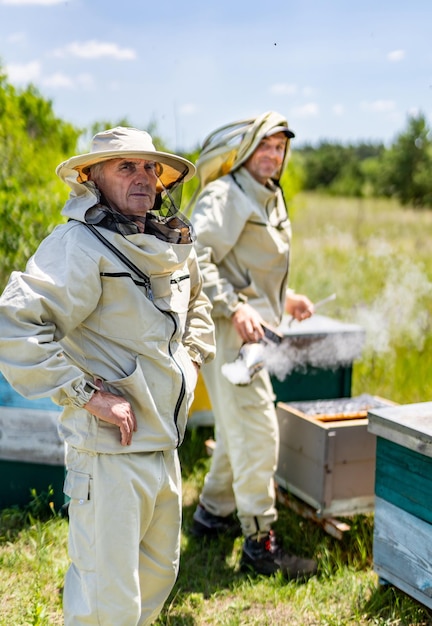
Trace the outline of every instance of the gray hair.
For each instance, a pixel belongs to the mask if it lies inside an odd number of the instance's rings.
[[[100,178],[101,176],[106,163],[106,161],[102,161],[94,164],[89,167],[89,172],[91,176],[91,179],[94,181]]]

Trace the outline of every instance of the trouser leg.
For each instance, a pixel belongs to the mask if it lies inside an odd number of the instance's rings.
[[[180,521],[180,486],[178,462],[174,453],[142,453],[111,455],[91,455],[69,448],[67,461],[68,471],[64,490],[70,497],[69,551],[71,564],[66,576],[64,596],[65,626],[97,625],[114,624],[118,626],[143,626],[151,623],[159,613],[174,584],[178,570]]]
[[[151,522],[141,541],[139,564],[141,600],[141,617],[137,626],[145,626],[152,623],[157,618],[175,583],[178,574],[180,557],[180,536],[182,511],[181,504],[181,474],[177,451],[165,451],[162,457],[163,465],[165,472],[165,484],[158,497]]]
[[[233,492],[235,499],[235,503],[244,534],[249,535],[259,530],[268,530],[277,517],[275,502],[274,473],[276,468],[279,444],[279,434],[272,386],[267,372],[263,370],[256,376],[250,385],[240,386],[234,385],[224,378],[220,371],[223,363],[232,361],[237,357],[240,341],[229,321],[219,320],[216,322],[217,336],[217,355],[214,361],[203,368],[203,375],[210,397],[216,425],[216,448],[209,473],[206,478],[201,498],[202,504],[211,512],[217,515],[225,515],[233,510],[230,498]],[[217,453],[220,440],[223,448]]]
[[[223,516],[228,516],[236,510],[236,503],[233,488],[233,476],[229,457],[226,453],[223,432],[219,432],[215,427],[216,446],[213,452],[210,472],[206,475],[203,489],[200,498],[200,502],[204,507],[208,511],[214,515]]]

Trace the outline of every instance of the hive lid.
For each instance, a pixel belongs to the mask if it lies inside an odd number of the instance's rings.
[[[291,316],[285,314],[278,329],[281,333],[288,336],[305,335],[311,334],[316,335],[328,335],[342,333],[365,335],[365,330],[360,325],[352,323],[343,322],[339,320],[326,316],[315,314],[309,318],[300,322],[296,320],[292,320]]]
[[[397,405],[385,408],[375,408],[370,410],[368,414],[368,430],[374,434],[397,444],[415,451],[428,457],[432,457],[432,402],[424,402],[404,405]]]
[[[321,421],[334,421],[354,419],[366,418],[369,410],[376,407],[387,407],[389,403],[388,401],[372,395],[364,393],[357,396],[329,399],[321,399],[309,401],[300,401],[290,402],[289,406],[294,408],[304,414],[312,417]]]
[[[365,341],[365,332],[363,328],[356,324],[345,323],[328,317],[315,315],[301,322],[294,321],[289,327],[290,317],[286,315],[277,329],[284,337],[283,343],[287,350],[287,355],[295,364],[300,366],[309,365],[316,367],[330,368],[341,365],[350,365],[355,360],[361,357]]]

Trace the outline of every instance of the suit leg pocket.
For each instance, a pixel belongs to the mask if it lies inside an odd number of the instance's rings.
[[[76,500],[81,505],[90,500],[91,475],[72,470],[68,470],[65,481],[64,488],[64,493],[73,500]]]
[[[70,469],[67,472],[64,487],[64,493],[70,498],[69,511],[70,526],[69,527],[69,556],[79,570],[85,570],[90,571],[94,570],[95,560],[95,524],[93,502],[91,497],[92,479],[91,475]]]

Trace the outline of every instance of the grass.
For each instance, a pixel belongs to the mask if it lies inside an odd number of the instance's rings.
[[[294,234],[291,285],[317,300],[336,291],[338,299],[320,312],[344,321],[361,323],[366,330],[366,344],[361,360],[354,365],[352,394],[372,393],[400,403],[423,402],[432,398],[432,256],[430,252],[430,235],[432,231],[432,212],[402,209],[392,202],[358,201],[301,195],[291,210]],[[198,541],[188,534],[201,485],[210,462],[203,443],[213,432],[209,427],[189,430],[181,452],[184,487],[184,516],[181,569],[177,583],[158,621],[158,626],[256,625],[263,626],[432,626],[432,612],[394,587],[380,585],[372,566],[373,515],[359,515],[349,519],[350,528],[340,540],[333,538],[314,522],[302,518],[281,504],[276,529],[286,548],[316,558],[319,564],[319,574],[303,585],[280,578],[251,577],[238,571],[242,539],[227,539],[215,544]],[[27,510],[10,509],[0,512],[0,626],[54,626],[62,624],[61,601],[63,580],[67,565],[67,522],[55,515],[49,507],[49,493],[44,500],[39,493]]]
[[[374,200],[349,200],[338,198],[301,195],[292,210],[294,238],[293,243],[291,284],[297,291],[306,293],[315,301],[335,291],[337,299],[319,312],[347,322],[359,323],[366,330],[366,343],[361,361],[354,364],[353,395],[366,391],[401,403],[422,402],[432,397],[432,284],[432,256],[430,252],[430,239],[432,231],[432,211],[401,209],[394,201]]]
[[[67,525],[65,521],[52,514],[48,519],[34,518],[26,512],[12,509],[2,511],[0,518],[0,626],[55,626],[63,624],[61,607],[63,579],[68,565],[67,550]]]

